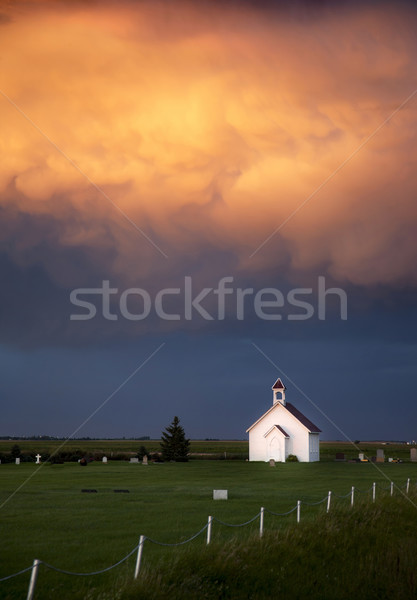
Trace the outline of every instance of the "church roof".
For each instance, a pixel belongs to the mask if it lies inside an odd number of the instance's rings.
[[[278,389],[286,390],[284,389],[286,389],[284,384],[282,382],[280,378],[278,378],[276,382],[274,384],[272,388],[273,390]]]
[[[303,426],[307,428],[309,432],[314,433],[320,433],[321,431],[318,427],[290,403],[286,402],[285,406],[279,402],[272,406],[254,423],[246,430],[247,433],[256,425],[267,415],[272,411],[277,409],[282,410],[282,409],[286,410],[300,422]]]
[[[287,402],[285,406],[289,412],[301,422],[310,432],[315,433],[319,433],[322,431],[296,408],[291,403]]]

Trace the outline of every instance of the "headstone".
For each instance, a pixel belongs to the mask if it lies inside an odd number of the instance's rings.
[[[376,462],[384,462],[385,460],[384,454],[384,450],[382,449],[377,449],[377,455]]]
[[[102,461],[103,463],[107,463],[107,457],[105,456],[103,456]]]
[[[144,455],[143,458],[142,464],[144,465],[148,465],[148,459],[147,455]]]
[[[345,454],[343,453],[338,452],[337,454],[336,452],[336,459],[334,460],[339,461],[345,461]]]
[[[18,457],[16,458],[15,459],[15,463],[16,465],[20,464],[20,458]]]
[[[393,458],[391,457],[389,457],[388,460],[389,463],[392,463],[393,462]]]
[[[364,459],[364,453],[359,453],[359,458],[362,462]]]
[[[271,458],[269,461],[269,466],[271,467],[275,467],[276,465],[275,460]]]
[[[227,500],[228,498],[228,490],[213,490],[213,500]]]
[[[410,458],[411,462],[417,462],[417,448],[414,448],[410,449]]]
[[[36,458],[36,464],[40,464],[41,462],[41,455],[38,453],[35,458]]]
[[[139,461],[140,460],[136,457],[137,458],[130,458],[130,463],[138,463]]]

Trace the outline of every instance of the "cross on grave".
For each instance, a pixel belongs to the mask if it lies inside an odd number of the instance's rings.
[[[36,464],[40,464],[41,455],[38,453],[35,458],[36,458]]]

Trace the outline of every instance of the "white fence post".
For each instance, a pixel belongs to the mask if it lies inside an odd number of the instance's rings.
[[[264,520],[264,507],[261,507],[260,512],[260,523],[259,534],[261,538],[263,536]]]
[[[351,491],[351,506],[355,505],[354,504],[354,492],[355,488],[356,487],[352,486]]]
[[[141,535],[139,539],[138,551],[137,556],[134,575],[134,579],[137,579],[139,572],[140,569],[143,550],[144,543],[145,539],[145,536]]]
[[[331,496],[332,492],[330,490],[328,493],[327,503],[327,507],[326,512],[329,513],[331,502]]]
[[[376,482],[373,482],[372,487],[372,496],[373,502],[375,502],[376,492]]]
[[[393,485],[394,485],[392,481],[390,483],[390,495],[393,496]]]
[[[410,478],[407,479],[406,490],[406,494],[410,493],[409,492]]]
[[[211,538],[212,519],[212,516],[209,516],[208,519],[207,536],[207,545],[210,544]]]
[[[37,559],[34,559],[28,591],[27,598],[27,600],[33,600],[35,588],[38,572],[39,565],[41,564],[41,561]]]
[[[301,522],[300,521],[300,516],[301,502],[299,499],[297,502],[297,523]]]

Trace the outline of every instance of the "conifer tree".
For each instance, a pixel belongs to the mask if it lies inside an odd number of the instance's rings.
[[[180,421],[178,417],[175,416],[170,426],[167,427],[165,431],[162,432],[161,441],[162,458],[166,461],[171,461],[184,462],[188,460],[188,456],[190,443],[188,439],[186,439],[183,427],[179,425]]]

